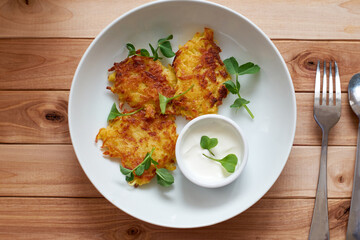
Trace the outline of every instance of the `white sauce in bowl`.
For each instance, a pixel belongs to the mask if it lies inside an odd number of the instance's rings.
[[[196,119],[187,128],[185,127],[179,137],[176,149],[176,154],[179,167],[188,179],[199,185],[207,187],[219,187],[231,182],[235,178],[239,175],[239,170],[241,171],[243,167],[245,143],[243,137],[240,133],[238,127],[234,126],[236,123],[231,122],[218,115],[206,115]],[[203,156],[203,154],[216,159],[221,159],[230,154],[234,154],[237,156],[238,160],[234,173],[227,172],[220,163]],[[200,142],[202,136],[206,135],[210,138],[218,138],[218,143],[215,147],[211,149],[215,156],[212,156],[210,152],[206,149],[202,149]]]

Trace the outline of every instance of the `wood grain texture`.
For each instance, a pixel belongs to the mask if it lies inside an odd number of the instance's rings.
[[[310,92],[314,92],[314,85],[317,63],[319,59],[321,62],[321,73],[324,59],[327,63],[327,67],[329,65],[329,61],[337,61],[339,68],[341,83],[341,88],[342,92],[347,92],[348,84],[349,81],[354,74],[360,72],[360,58],[358,57],[360,54],[360,42],[344,41],[287,41],[277,40],[273,41],[287,64],[287,66],[292,78],[295,90],[303,92],[305,91]]]
[[[100,197],[101,195],[90,182],[81,168],[78,162],[73,149],[72,145],[0,145],[0,196],[47,196],[70,197]]]
[[[101,198],[89,199],[8,198],[0,198],[0,239],[24,238],[29,239],[215,239],[306,239],[309,231],[314,199],[262,199],[247,211],[227,221],[208,227],[193,229],[175,229],[159,227],[134,219],[115,207],[106,200]],[[331,239],[344,239],[350,200],[329,200],[329,219]]]
[[[92,41],[92,39],[0,39],[0,90],[41,89],[45,90],[60,89],[70,89],[72,79],[79,61],[86,49]],[[282,55],[287,65],[292,78],[295,90],[299,92],[313,92],[315,75],[317,60],[337,60],[340,70],[340,74],[343,92],[347,92],[348,81],[356,72],[360,72],[360,41],[305,41],[273,40]]]
[[[0,143],[70,143],[70,139],[68,127],[67,112],[68,92],[58,92],[52,91],[48,92],[40,91],[0,91]]]
[[[127,0],[100,0],[80,1],[62,0],[64,1],[48,0],[0,0],[0,37],[94,37],[107,25],[124,13],[145,3],[152,2],[152,0],[139,0],[135,1]],[[256,24],[268,35],[272,38],[291,39],[360,39],[360,26],[356,23],[360,22],[360,4],[358,0],[340,1],[330,1],[326,0],[314,1],[279,0],[275,2],[258,0],[252,1],[216,0],[214,2],[224,5],[244,15]]]
[[[64,91],[0,91],[0,143],[71,143],[69,134],[67,118],[67,112],[68,92]],[[296,93],[297,105],[297,125],[294,143],[296,145],[321,145],[321,131],[313,118],[313,93]],[[329,140],[329,145],[334,145],[355,146],[357,135],[357,119],[351,110],[347,102],[347,93],[342,93],[342,114],[339,123],[330,131]]]
[[[46,90],[57,89],[70,89],[70,85],[77,66],[83,54],[91,41],[86,39],[67,40],[59,39],[0,39],[0,89],[42,89]]]
[[[101,196],[86,177],[77,160],[71,145],[0,145],[0,196],[23,196],[64,197],[97,197]],[[311,198],[315,197],[316,187],[319,169],[320,153],[320,147],[308,146],[294,146],[287,163],[281,175],[275,184],[265,196],[265,198]],[[353,173],[355,158],[355,147],[329,147],[328,160],[328,194],[329,198],[351,198]]]
[[[294,142],[294,144],[299,145],[321,145],[321,130],[315,121],[313,117],[313,110],[314,98],[313,93],[296,93],[297,107],[297,117],[296,132]],[[348,102],[348,97],[347,93],[343,93],[341,97],[342,107],[341,112],[341,116],[339,122],[330,130],[329,137],[329,145],[356,145],[358,124],[358,120],[356,116],[351,109]]]
[[[265,198],[311,198],[315,197],[318,178],[321,147],[309,146],[294,146],[291,152],[287,163],[283,171],[277,181],[265,196]],[[349,198],[351,197],[356,147],[339,147],[333,146],[328,148],[328,166],[327,170],[328,176],[328,198]]]

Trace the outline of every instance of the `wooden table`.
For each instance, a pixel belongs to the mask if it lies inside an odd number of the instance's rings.
[[[261,28],[272,39],[286,61],[294,83],[298,108],[297,129],[293,148],[287,164],[278,181],[262,199],[247,211],[225,222],[205,228],[184,230],[164,228],[145,223],[130,216],[115,207],[101,196],[88,180],[78,163],[72,147],[68,131],[67,110],[69,90],[73,75],[81,56],[99,31],[120,15],[150,0],[95,0],[81,1],[61,0],[0,0],[0,239],[30,238],[35,239],[183,239],[304,239],[308,236],[313,208],[319,167],[321,132],[313,118],[313,91],[316,63],[318,59],[338,61],[342,83],[342,115],[340,121],[329,134],[328,185],[330,233],[332,239],[344,239],[347,223],[351,194],[356,145],[357,121],[347,102],[347,84],[352,75],[360,71],[360,2],[356,0],[350,1],[313,1],[278,0],[273,2],[258,0],[249,1],[215,0],[246,16]]]

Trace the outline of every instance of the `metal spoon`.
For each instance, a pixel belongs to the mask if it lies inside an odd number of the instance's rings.
[[[346,236],[346,240],[360,240],[360,166],[359,162],[360,154],[360,122],[359,124],[357,142],[356,160],[354,174],[353,187],[349,218]],[[349,102],[351,107],[353,111],[358,117],[360,120],[360,73],[353,75],[350,81],[348,86],[348,90]]]

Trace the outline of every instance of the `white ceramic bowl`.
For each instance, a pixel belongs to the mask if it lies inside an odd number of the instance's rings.
[[[239,177],[246,165],[248,158],[248,144],[243,132],[239,126],[239,125],[227,117],[220,115],[212,114],[208,114],[196,118],[187,123],[179,135],[176,145],[176,155],[177,163],[182,173],[192,182],[200,186],[208,188],[215,188],[222,187],[231,183]],[[189,140],[191,133],[195,130],[201,128],[201,135],[205,135],[208,136],[209,131],[205,128],[216,128],[222,126],[222,130],[229,130],[231,134],[236,137],[236,142],[239,146],[239,154],[236,154],[238,158],[238,163],[234,172],[225,178],[220,178],[216,180],[210,180],[202,178],[196,170],[189,168],[190,162],[185,162],[184,154],[185,141]],[[201,153],[200,156],[191,156],[191,161],[197,161],[197,158],[201,158]],[[201,136],[197,136],[199,141],[195,143],[200,146],[200,140]],[[225,134],[220,137],[226,136]],[[214,167],[218,167],[215,164]]]
[[[70,92],[68,115],[70,135],[76,155],[82,168],[92,183],[104,197],[123,211],[144,221],[157,225],[178,228],[189,228],[206,226],[224,221],[246,210],[261,198],[275,182],[285,165],[291,149],[294,137],[296,120],[296,105],[294,89],[286,64],[272,42],[260,29],[244,16],[230,9],[208,1],[178,0],[180,1],[155,1],[132,10],[121,16],[105,28],[91,44],[83,56],[75,73]],[[119,165],[104,157],[100,148],[101,143],[95,144],[95,138],[100,128],[108,126],[106,120],[112,105],[118,98],[105,88],[110,85],[107,80],[107,70],[116,62],[123,60],[127,55],[126,43],[131,42],[138,48],[147,48],[149,43],[155,44],[159,38],[173,34],[175,39],[171,40],[174,52],[198,31],[203,31],[205,26],[214,29],[214,37],[222,50],[220,57],[224,59],[233,56],[241,63],[252,61],[261,67],[259,74],[248,76],[241,76],[241,96],[251,101],[249,107],[255,115],[255,119],[251,119],[243,108],[237,111],[229,107],[237,97],[229,94],[220,107],[218,114],[227,116],[241,126],[249,144],[249,159],[245,169],[236,181],[224,187],[212,189],[199,187],[187,180],[178,169],[173,171],[175,182],[171,188],[163,188],[156,184],[156,179],[149,185],[136,189],[128,185],[119,171]],[[178,132],[186,124],[178,122]]]

